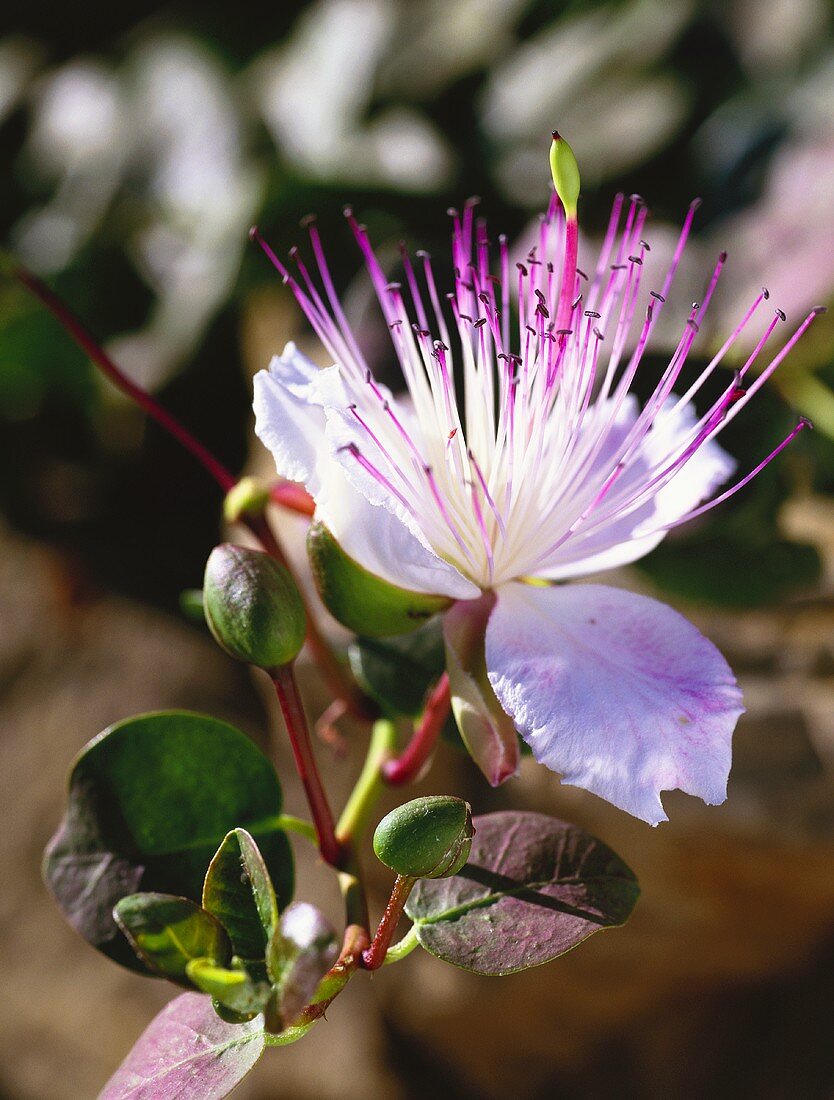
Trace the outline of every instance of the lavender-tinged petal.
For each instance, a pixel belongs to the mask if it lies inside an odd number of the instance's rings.
[[[613,502],[618,499],[624,504],[636,498],[651,478],[656,476],[664,466],[672,463],[691,435],[695,422],[694,408],[686,405],[671,415],[674,399],[670,399],[643,440],[631,463],[617,483],[616,490],[604,500],[599,510],[603,514],[609,510],[613,513],[604,523],[593,512],[571,538],[558,547],[552,557],[534,569],[535,575],[552,580],[568,579],[619,567],[638,560],[656,547],[665,535],[665,525],[672,523],[707,498],[730,477],[735,467],[733,459],[712,439],[704,443],[657,492],[632,509],[616,514]],[[609,433],[610,437],[593,465],[599,479],[614,465],[636,415],[636,402],[628,401]]]
[[[494,692],[539,761],[562,774],[564,782],[586,789],[653,825],[666,819],[659,793],[679,788],[713,805],[724,801],[731,760],[731,736],[742,709],[740,691],[729,667],[716,648],[677,612],[653,599],[605,586],[583,585],[547,589],[513,583],[501,587],[486,633],[486,662]]]

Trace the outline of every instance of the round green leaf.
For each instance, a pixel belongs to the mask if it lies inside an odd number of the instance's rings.
[[[415,592],[393,585],[368,571],[344,552],[327,528],[322,523],[312,523],[308,534],[307,547],[314,577],[323,602],[338,621],[355,632],[373,637],[401,634],[414,630],[453,602],[449,597]]]
[[[151,892],[134,894],[120,900],[114,909],[114,918],[139,957],[158,975],[191,988],[187,973],[188,964],[195,959],[207,957],[217,964],[227,962],[231,954],[230,942],[223,928],[214,917],[186,898]]]
[[[230,725],[207,716],[184,712],[161,712],[131,718],[108,729],[84,748],[71,771],[67,813],[45,852],[44,871],[46,882],[69,923],[95,947],[126,966],[142,969],[113,920],[112,909],[122,897],[142,891],[176,894],[199,903],[207,866],[227,832],[241,825],[256,838],[282,907],[291,900],[293,885],[293,865],[289,842],[277,823],[282,807],[281,787],[271,763],[247,737]]]
[[[267,944],[278,919],[278,910],[275,893],[267,868],[255,841],[246,830],[239,828],[230,832],[224,839],[208,868],[203,889],[202,900],[203,908],[217,918],[229,935],[235,953],[245,964],[264,963]]]
[[[454,878],[418,881],[405,907],[415,926],[419,944],[435,956],[464,969],[487,975],[504,975],[545,963],[569,950],[600,929],[623,924],[630,914],[640,893],[635,876],[624,862],[609,848],[579,828],[542,814],[523,812],[499,812],[474,818],[475,833],[468,862]]]

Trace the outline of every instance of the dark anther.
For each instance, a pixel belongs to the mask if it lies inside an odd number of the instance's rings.
[[[786,314],[782,309],[778,308],[775,311],[776,315],[784,322],[786,321]]]
[[[571,308],[572,310],[577,308],[581,303],[583,296],[582,294],[579,294],[573,302],[572,301]]]
[[[722,251],[719,255],[719,262],[723,264],[727,261],[728,255],[727,251]]]
[[[693,330],[696,334],[699,330],[699,324],[691,318],[687,320],[687,323]]]
[[[587,281],[588,281],[588,275],[582,270],[577,267],[576,272],[579,276]]]
[[[827,306],[819,306],[812,309],[812,314],[816,316],[823,314],[827,312]]]
[[[650,292],[650,296],[656,299],[661,303],[665,303],[666,300],[664,296],[658,292],[652,290]]]
[[[526,266],[520,262],[516,262],[516,268],[521,272],[522,276],[527,276],[528,272]]]
[[[611,264],[611,271],[623,270],[627,269],[628,264]]]
[[[641,239],[639,243],[647,253],[651,251],[651,247],[647,241]]]
[[[806,427],[813,430],[814,426],[813,422],[809,418],[805,416],[800,416],[798,419],[798,426]]]
[[[402,325],[403,321],[399,319],[389,323],[389,328],[392,329],[396,328]]]
[[[554,270],[554,266],[552,262],[548,262],[547,267],[548,273],[553,274],[555,269]],[[579,270],[578,268],[577,271]]]
[[[768,300],[770,296],[770,293],[767,287],[763,286],[761,289],[761,293],[764,300]]]
[[[572,335],[573,329],[559,329],[555,330],[557,335],[566,336]]]
[[[597,326],[593,328],[593,333],[597,338],[598,340],[603,341],[604,339],[604,335]]]
[[[584,316],[591,317],[599,319],[601,317],[601,313],[595,311],[589,310],[584,311]]]
[[[481,318],[475,322],[473,328],[480,328],[487,323],[487,318]]]
[[[641,265],[644,263],[641,257],[634,255],[629,256],[629,261],[636,264]]]

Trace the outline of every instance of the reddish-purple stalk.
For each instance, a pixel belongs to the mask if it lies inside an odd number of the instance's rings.
[[[225,494],[236,485],[237,479],[184,425],[149,394],[124,375],[85,326],[44,282],[19,264],[15,264],[10,273],[41,302],[109,380],[129,397],[196,458]]]
[[[318,839],[318,844],[322,859],[335,868],[340,869],[345,862],[346,851],[336,837],[334,820],[315,760],[307,721],[292,665],[288,665],[273,671],[271,675],[281,707],[293,753],[297,772],[304,788]]]
[[[386,783],[393,786],[401,786],[409,783],[416,778],[432,754],[443,726],[449,713],[451,698],[448,674],[444,672],[438,680],[428,698],[420,724],[415,730],[407,747],[398,758],[387,761],[382,767],[382,776]]]
[[[385,909],[371,944],[361,955],[361,964],[364,969],[371,971],[378,969],[383,963],[402,914],[404,906],[417,879],[411,877],[398,875]]]

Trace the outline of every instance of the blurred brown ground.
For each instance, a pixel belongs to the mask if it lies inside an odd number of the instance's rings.
[[[711,809],[681,795],[666,796],[672,821],[654,831],[580,792],[572,791],[528,761],[520,779],[496,793],[487,791],[466,760],[444,747],[422,789],[465,793],[480,811],[510,804],[563,815],[588,827],[614,846],[639,874],[644,895],[627,927],[597,936],[554,964],[503,980],[475,978],[420,953],[373,978],[356,980],[305,1042],[267,1055],[238,1092],[242,1099],[347,1100],[422,1097],[824,1097],[834,1094],[834,1056],[831,1033],[834,956],[834,601],[828,591],[780,610],[699,618],[742,677],[749,711],[739,727],[730,797],[725,807]],[[271,727],[282,776],[293,774],[276,716],[245,672],[225,660],[206,635],[162,614],[111,596],[80,600],[68,580],[68,568],[54,553],[4,530],[0,535],[0,723],[0,804],[3,813],[0,912],[4,994],[0,1003],[0,1095],[18,1100],[79,1100],[94,1096],[171,989],[119,969],[74,937],[39,881],[39,854],[61,816],[67,767],[82,743],[111,722],[137,711],[173,706],[209,711],[238,723],[262,743]],[[331,878],[298,844],[300,892],[339,919],[339,903]],[[361,734],[344,761],[318,748],[327,781],[342,798],[362,756]],[[825,542],[833,526],[822,505],[795,505],[789,520]],[[314,715],[325,703],[308,674],[308,702]],[[304,812],[294,783],[287,777],[288,810]],[[374,908],[382,903],[387,876],[374,874]]]

